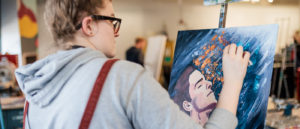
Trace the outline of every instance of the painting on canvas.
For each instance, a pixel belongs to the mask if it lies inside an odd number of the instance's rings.
[[[270,89],[270,85],[277,37],[278,25],[265,25],[263,26],[242,27],[230,28],[226,28],[198,30],[179,31],[176,46],[169,90],[170,97],[179,105],[180,109],[191,117],[200,124],[204,125],[207,121],[211,112],[215,109],[223,83],[222,62],[223,49],[229,44],[235,43],[239,46],[243,46],[245,51],[249,51],[251,55],[246,75],[240,95],[237,113],[238,123],[238,129],[252,129],[263,128],[266,115],[268,98]]]

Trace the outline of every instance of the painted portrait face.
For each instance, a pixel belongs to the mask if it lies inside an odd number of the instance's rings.
[[[191,98],[191,102],[185,101],[183,102],[183,106],[184,110],[189,111],[192,118],[193,119],[197,122],[203,126],[208,120],[208,118],[213,109],[216,107],[217,102],[213,91],[211,90],[212,84],[210,81],[205,80],[205,78],[203,74],[201,74],[201,72],[197,70],[195,70],[190,74],[189,79],[189,94]]]

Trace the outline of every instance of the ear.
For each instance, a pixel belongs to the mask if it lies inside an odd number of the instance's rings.
[[[90,17],[85,17],[82,21],[82,28],[81,28],[84,35],[88,36],[91,37],[89,36],[94,36],[95,34],[96,27],[94,23],[93,25],[93,19]]]
[[[187,101],[184,101],[182,107],[183,105],[184,110],[189,111],[193,110],[191,109],[193,108],[191,103]]]

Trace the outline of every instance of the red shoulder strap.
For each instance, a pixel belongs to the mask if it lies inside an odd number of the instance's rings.
[[[91,93],[87,104],[80,124],[79,129],[88,129],[93,116],[94,112],[96,108],[97,103],[101,94],[102,89],[108,74],[112,66],[118,59],[111,59],[113,60],[108,60],[103,66],[98,76]],[[26,116],[28,112],[29,103],[26,100],[25,105],[23,117],[23,129],[25,129],[25,126]]]
[[[112,60],[108,60],[103,66],[99,74],[95,83],[91,94],[87,104],[80,124],[79,129],[88,129],[94,113],[98,101],[104,84],[108,74],[112,66],[118,59],[114,59]]]
[[[28,101],[25,101],[25,106],[23,116],[23,129],[25,129],[25,125],[26,117],[28,111],[28,107],[29,105]]]

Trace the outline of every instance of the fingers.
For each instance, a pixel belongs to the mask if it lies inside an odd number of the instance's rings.
[[[229,54],[231,55],[235,55],[236,54],[236,50],[237,48],[236,44],[231,44],[229,50]]]
[[[229,54],[229,46],[231,45],[229,45],[225,47],[223,51],[223,54]]]
[[[239,57],[242,57],[243,55],[243,47],[241,46],[240,45],[237,49],[236,55]]]
[[[243,59],[243,63],[246,65],[248,65],[248,63],[250,59],[250,53],[249,52],[245,52]]]
[[[238,46],[237,48],[236,44],[233,44],[226,46],[223,51],[223,54],[236,55],[238,57],[244,58],[242,59],[248,63],[246,64],[248,64],[250,56],[250,53],[248,52],[244,52],[243,48],[242,46]]]

